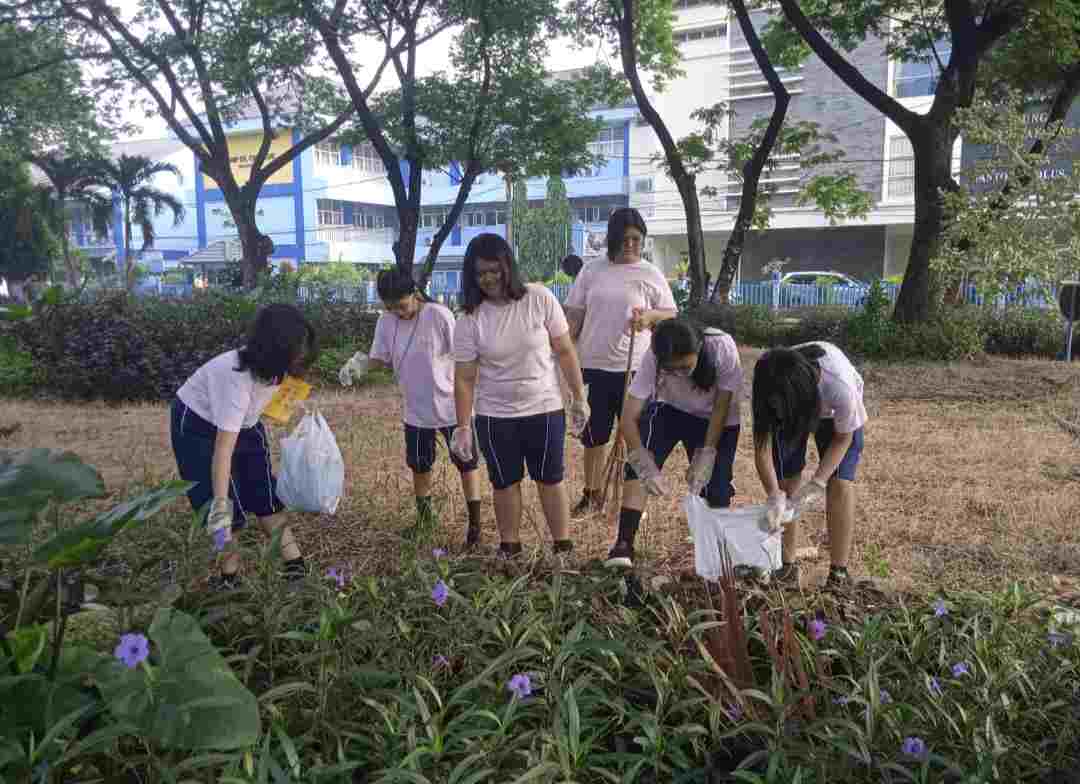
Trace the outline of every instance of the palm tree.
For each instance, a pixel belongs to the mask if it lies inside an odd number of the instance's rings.
[[[40,156],[32,156],[30,161],[43,172],[51,183],[57,208],[64,266],[68,285],[76,288],[80,283],[78,265],[71,258],[68,227],[69,219],[67,208],[69,202],[81,202],[89,208],[94,231],[100,236],[107,234],[112,210],[111,200],[103,196],[97,188],[95,176],[102,161],[74,156],[65,157],[54,152]]]
[[[104,160],[98,165],[94,180],[96,184],[108,188],[119,198],[124,220],[124,266],[126,286],[130,289],[134,286],[134,257],[132,253],[132,222],[140,224],[143,240],[141,251],[152,247],[156,236],[153,219],[168,210],[173,214],[174,226],[179,226],[184,220],[185,211],[182,203],[172,195],[154,187],[151,182],[156,175],[164,173],[173,174],[182,182],[181,171],[172,164],[137,155],[133,156],[122,154],[115,160]]]

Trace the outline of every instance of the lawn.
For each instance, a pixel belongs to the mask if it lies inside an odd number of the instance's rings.
[[[859,499],[853,572],[903,592],[931,589],[996,589],[1017,580],[1038,591],[1051,589],[1053,575],[1080,576],[1080,457],[1076,443],[1051,416],[1080,420],[1080,373],[1059,363],[991,358],[969,363],[863,366],[868,411],[867,446],[859,477]],[[335,517],[298,516],[295,521],[302,544],[318,566],[345,565],[361,575],[397,570],[403,541],[398,533],[413,521],[411,480],[404,464],[399,401],[394,387],[384,384],[355,391],[323,389],[315,397],[336,435],[346,461],[347,494]],[[4,401],[1,425],[21,423],[21,429],[0,441],[7,448],[45,446],[72,450],[102,472],[115,501],[137,488],[175,475],[165,406],[159,405],[110,406]],[[642,542],[644,567],[660,573],[680,573],[692,568],[693,550],[678,501],[685,458],[680,453],[665,471],[674,494],[651,502]],[[436,469],[435,495],[442,498],[442,528],[432,543],[453,548],[462,541],[465,513],[455,473],[443,459]],[[764,497],[753,470],[748,402],[743,402],[744,431],[735,468],[736,504],[761,502]],[[612,540],[613,520],[597,517],[574,524],[578,559],[602,558]],[[821,582],[827,567],[823,512],[807,515],[802,544],[820,548],[803,583]],[[527,545],[540,545],[547,533],[532,489],[522,536]],[[572,440],[568,444],[568,484],[574,501],[581,491],[581,446]],[[485,543],[493,547],[497,537],[489,498],[484,523]],[[743,349],[743,365],[750,370],[759,351]],[[139,545],[152,549],[158,540],[149,533]],[[274,443],[286,429],[273,427]]]

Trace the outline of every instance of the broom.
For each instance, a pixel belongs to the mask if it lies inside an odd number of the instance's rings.
[[[617,516],[621,501],[624,469],[626,458],[626,446],[621,430],[621,413],[617,421],[616,439],[608,459],[604,472],[604,482],[598,503],[599,511],[603,512],[607,505],[607,501],[611,497],[613,514],[608,515],[613,519]],[[636,335],[636,331],[631,331],[630,340],[630,345],[625,376],[622,403],[624,411],[629,390]]]

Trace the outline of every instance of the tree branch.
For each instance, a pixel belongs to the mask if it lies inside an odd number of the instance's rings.
[[[914,135],[914,131],[921,117],[905,107],[871,82],[827,41],[803,13],[797,0],[778,0],[787,19],[819,58],[849,87],[871,105],[898,125],[909,137]]]
[[[316,131],[311,132],[293,145],[285,152],[272,159],[259,173],[260,180],[259,187],[276,172],[293,161],[307,149],[321,142],[340,129],[354,112],[354,108],[350,106],[350,108],[338,115],[331,123]],[[256,178],[254,166],[251,180]]]
[[[194,44],[192,35],[185,28],[168,0],[155,0],[169,22],[191,61],[199,84],[205,110],[216,142],[223,145],[227,144],[226,136],[207,67],[201,50]]]

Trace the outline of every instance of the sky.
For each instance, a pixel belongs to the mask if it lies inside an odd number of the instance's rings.
[[[603,53],[595,49],[579,50],[567,39],[558,39],[552,42],[546,64],[550,72],[588,66],[603,58]],[[169,135],[166,123],[159,117],[147,118],[139,100],[143,97],[139,90],[131,89],[126,105],[124,120],[140,128],[138,132],[128,136],[124,140],[162,139]],[[453,31],[446,31],[439,36],[421,45],[418,51],[418,71],[421,76],[449,69],[449,49]],[[372,74],[382,52],[381,47],[374,46],[352,59],[360,82],[364,83],[363,74]],[[397,80],[392,68],[386,68],[380,82],[380,88],[395,87]],[[126,15],[135,12],[139,0],[121,0],[117,4]],[[614,67],[618,68],[618,63],[610,63]],[[190,96],[196,100],[199,96]]]

